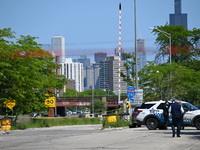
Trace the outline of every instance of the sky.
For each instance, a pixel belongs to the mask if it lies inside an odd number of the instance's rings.
[[[78,58],[81,55],[88,55],[89,58],[93,59],[94,53],[99,52],[106,52],[110,55],[114,55],[114,50],[118,45],[119,3],[121,3],[122,9],[122,46],[126,52],[134,52],[134,0],[0,0],[0,29],[9,28],[16,32],[16,37],[18,38],[22,35],[30,35],[34,37],[38,37],[37,42],[41,44],[51,44],[51,38],[56,35],[62,35],[65,39],[66,57]],[[169,23],[169,14],[174,14],[174,0],[136,0],[136,18],[137,38],[143,38],[146,42],[147,60],[152,61],[157,51],[157,45],[154,44],[156,36],[151,33],[152,31],[148,27],[163,26],[167,23]],[[200,8],[200,0],[182,0],[182,13],[188,13],[188,29],[190,30],[194,28],[200,28]]]

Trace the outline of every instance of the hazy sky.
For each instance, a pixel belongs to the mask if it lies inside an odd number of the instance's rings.
[[[122,46],[126,52],[134,51],[134,0],[0,0],[0,29],[11,27],[17,34],[16,35],[19,39],[19,35],[29,35],[39,37],[37,42],[43,44],[51,44],[51,38],[55,35],[61,35],[65,37],[66,47],[66,57],[77,57],[83,54],[88,54],[91,58],[95,52],[107,52],[109,56],[114,54],[114,48],[116,48],[118,44],[118,19],[119,13],[118,6],[120,2],[122,5]],[[174,0],[136,0],[137,4],[137,37],[146,39],[147,59],[151,61],[157,49],[155,44],[154,46],[155,37],[148,28],[156,26],[165,25],[169,20],[169,14],[174,13]],[[182,13],[188,13],[188,29],[200,28],[200,0],[182,0]]]

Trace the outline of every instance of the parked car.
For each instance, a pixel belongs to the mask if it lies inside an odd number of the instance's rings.
[[[72,115],[72,111],[67,110],[66,112],[65,110],[65,114],[68,116]]]
[[[55,117],[62,117],[58,114],[57,114],[55,115],[53,116]]]
[[[83,111],[79,110],[78,109],[77,114],[81,114],[82,112]]]
[[[142,106],[140,105],[136,105],[134,108],[134,109],[132,113],[132,125],[130,127],[136,128],[134,127],[141,127],[141,125],[137,124],[137,122],[136,118],[138,114],[138,109]]]
[[[78,117],[81,118],[94,118],[95,117],[94,114],[86,114],[82,113],[81,115],[80,113]]]
[[[146,125],[146,126],[149,130],[153,130],[158,129],[156,128],[163,129],[164,127],[164,123],[163,108],[164,104],[165,106],[165,101],[159,100],[161,101],[155,101],[147,102],[143,103],[139,109],[138,110],[138,114],[136,119],[138,124],[142,125]],[[192,126],[196,127],[196,129],[200,130],[200,110],[195,106],[189,103],[184,101],[179,101],[182,103],[184,111],[185,111],[183,119],[183,122],[184,126]],[[170,118],[169,119],[170,124],[172,120],[171,118]],[[169,103],[171,103],[170,100]]]
[[[90,111],[85,111],[82,113],[89,114],[90,114]]]
[[[77,113],[76,109],[75,111],[74,109],[72,112],[73,115],[76,115]]]

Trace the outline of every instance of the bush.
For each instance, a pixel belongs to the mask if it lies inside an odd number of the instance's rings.
[[[44,117],[46,118],[40,117],[42,118],[32,118],[30,122],[27,122],[25,121],[13,124],[12,125],[12,130],[14,130],[18,129],[23,130],[29,128],[37,128],[44,127],[59,126],[72,125],[76,125],[93,124],[100,124],[100,119],[98,118],[52,118]]]
[[[112,128],[121,127],[125,127],[131,125],[131,122],[126,120],[121,117],[117,115],[117,119],[116,122],[110,122],[110,123],[104,118],[102,122],[103,128]]]

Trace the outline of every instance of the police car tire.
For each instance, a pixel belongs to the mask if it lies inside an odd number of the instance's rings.
[[[148,118],[146,121],[146,127],[150,130],[156,130],[158,126],[158,120],[155,118]]]
[[[200,130],[200,118],[197,118],[195,121],[195,126],[197,130]]]

